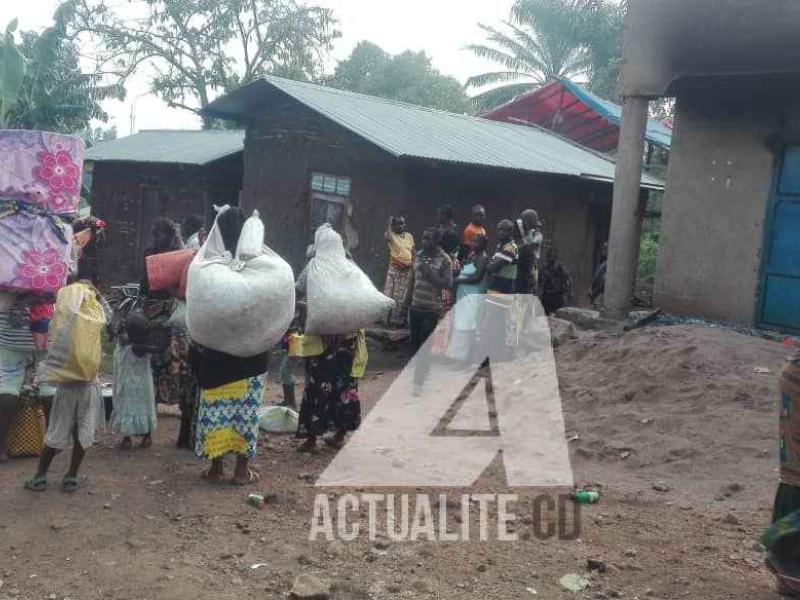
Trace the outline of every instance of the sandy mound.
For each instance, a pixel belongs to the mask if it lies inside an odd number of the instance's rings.
[[[743,498],[757,499],[748,491],[774,485],[777,475],[777,384],[786,352],[780,344],[724,329],[694,326],[653,327],[621,335],[599,334],[568,343],[556,350],[560,384],[568,437],[579,435],[570,445],[576,478],[612,485],[632,485],[649,490],[653,483],[663,481],[677,493],[708,498],[719,496],[730,482],[744,486]],[[768,367],[772,373],[756,374],[755,367]]]

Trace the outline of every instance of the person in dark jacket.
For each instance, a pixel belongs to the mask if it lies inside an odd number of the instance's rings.
[[[607,267],[608,243],[605,243],[602,248],[600,256],[600,261],[598,266],[595,271],[591,288],[589,295],[589,301],[595,306],[599,299],[603,297],[604,293],[605,283],[607,271]]]
[[[459,230],[459,226],[454,221],[455,210],[452,205],[448,205],[440,206],[437,210],[437,227],[440,233],[439,245],[446,254],[452,258],[457,256],[461,245],[461,234]]]
[[[519,255],[515,293],[522,294],[538,294],[538,273],[542,247],[544,239],[541,231],[538,213],[531,208],[522,212],[516,223],[517,231],[517,243]]]
[[[546,262],[540,273],[540,287],[542,304],[547,315],[552,314],[569,303],[572,291],[572,285],[570,273],[558,260],[558,251],[554,248],[550,248],[547,253]]]

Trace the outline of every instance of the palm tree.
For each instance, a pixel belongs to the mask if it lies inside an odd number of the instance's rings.
[[[505,102],[520,94],[541,87],[550,77],[561,77],[570,79],[586,77],[590,64],[586,48],[576,38],[574,28],[574,11],[571,2],[561,2],[557,0],[528,0],[517,2],[512,10],[511,21],[504,22],[505,31],[483,24],[478,25],[487,33],[487,43],[472,45],[466,47],[478,56],[498,63],[503,68],[472,77],[467,81],[467,87],[482,88],[490,85],[495,87],[474,97],[473,102],[477,107],[486,108]]]
[[[557,77],[587,82],[593,85],[597,77],[604,78],[609,66],[608,46],[617,47],[617,31],[621,31],[621,19],[617,18],[623,9],[604,0],[517,0],[512,9],[511,20],[504,23],[505,27],[501,30],[483,24],[479,25],[487,34],[487,43],[467,46],[475,55],[497,62],[503,69],[471,77],[467,82],[467,88],[492,88],[472,98],[474,106],[479,109],[486,109],[510,100],[520,94],[540,87],[550,78]]]

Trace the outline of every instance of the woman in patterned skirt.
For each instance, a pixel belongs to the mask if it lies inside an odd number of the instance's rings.
[[[258,411],[265,383],[268,359],[267,353],[248,358],[236,357],[204,347],[194,345],[190,355],[194,373],[196,373],[201,390],[197,413],[196,454],[200,457],[211,461],[211,466],[202,473],[203,478],[216,484],[225,480],[224,459],[227,455],[236,455],[236,467],[231,483],[235,485],[244,485],[258,481],[258,474],[249,468],[249,462],[256,454],[259,418]],[[245,219],[241,209],[233,207],[220,214],[217,223],[226,248],[234,255]]]
[[[364,334],[360,333],[338,336],[322,336],[324,350],[322,354],[306,359],[305,389],[299,413],[299,424],[297,436],[306,440],[297,450],[301,452],[315,452],[317,439],[332,430],[334,435],[324,441],[333,447],[341,447],[347,433],[358,428],[361,421],[361,407],[358,391],[358,379],[354,374],[354,364],[359,343],[359,336]]]

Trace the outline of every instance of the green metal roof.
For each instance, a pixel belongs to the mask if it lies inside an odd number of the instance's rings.
[[[396,157],[408,157],[540,173],[546,173],[613,182],[615,165],[612,159],[584,148],[549,131],[533,126],[504,123],[431,109],[302,82],[298,82],[270,76],[258,79],[213,102],[205,111],[209,115],[222,118],[236,119],[252,111],[261,110],[280,100],[281,92],[337,123]],[[646,174],[642,180],[643,186],[661,188],[664,183]]]
[[[243,151],[245,134],[243,130],[211,130],[205,131],[177,130],[144,130],[136,134],[118,139],[100,143],[87,150],[86,160],[98,162],[166,163],[201,166]]]

